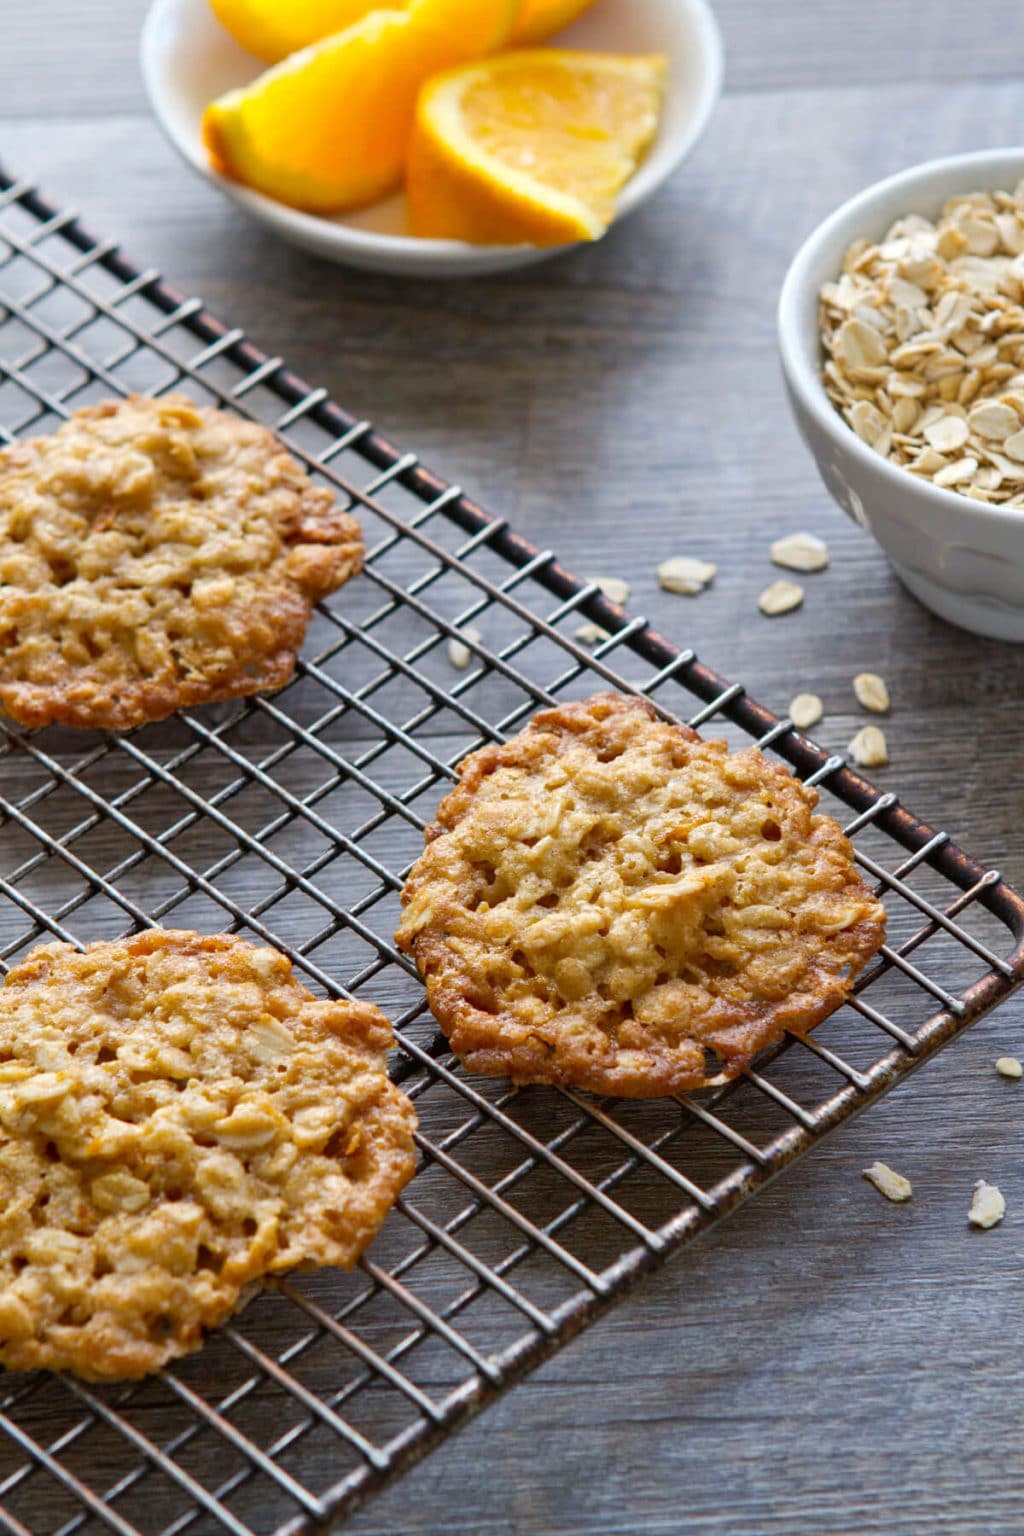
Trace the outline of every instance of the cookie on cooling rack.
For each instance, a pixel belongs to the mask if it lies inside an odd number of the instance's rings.
[[[88,1379],[136,1378],[199,1346],[203,1329],[228,1319],[252,1281],[297,1266],[352,1265],[370,1242],[413,1169],[414,1110],[385,1074],[390,1022],[371,1004],[317,999],[295,980],[286,957],[233,936],[157,930],[77,951],[63,944],[43,945],[12,970],[0,991],[0,1363],[12,1369],[69,1369]]]
[[[166,716],[176,709],[282,687],[290,679],[314,604],[360,570],[363,548],[359,525],[322,485],[316,487],[266,427],[211,408],[200,408],[179,394],[155,399],[135,397],[84,408],[50,436],[24,440],[0,452],[0,707],[24,726],[65,725],[123,730]]]
[[[819,796],[753,747],[731,754],[725,744],[660,720],[646,701],[607,693],[540,713],[518,737],[468,756],[427,835],[427,846],[408,878],[397,941],[418,963],[434,1015],[469,1070],[629,1097],[662,1096],[734,1076],[784,1031],[806,1032],[841,1004],[855,976],[884,939],[885,910],[856,873],[850,843],[831,819],[813,812]]]

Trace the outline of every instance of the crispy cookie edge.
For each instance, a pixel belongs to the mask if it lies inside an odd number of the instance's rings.
[[[787,1031],[806,1034],[843,1005],[858,976],[885,939],[885,908],[873,898],[874,915],[845,930],[851,952],[847,974],[814,971],[821,990],[816,1005],[787,1010],[786,1001],[764,1011],[748,1029],[758,1037],[752,1046],[719,1053],[720,1068],[713,1074],[687,1067],[676,1052],[653,1041],[641,1050],[650,1064],[644,1071],[616,1065],[620,1054],[612,1042],[603,1060],[579,1056],[566,1065],[566,1053],[525,1032],[514,1014],[485,1012],[476,1006],[465,974],[445,941],[443,909],[432,927],[411,935],[401,924],[395,935],[398,946],[413,957],[424,982],[431,1010],[454,1051],[467,1070],[489,1076],[506,1076],[516,1083],[548,1084],[622,1098],[658,1097],[723,1083],[741,1075],[759,1053],[782,1039]],[[585,700],[540,712],[516,738],[478,750],[458,765],[459,782],[440,804],[436,818],[425,831],[426,851],[470,812],[476,791],[487,777],[503,767],[527,767],[574,738],[588,737],[602,745],[624,735],[632,739],[639,725],[660,719],[649,701],[605,691]],[[848,864],[847,886],[861,895],[872,895],[854,866],[852,845],[831,817],[813,815],[812,838],[840,853]],[[819,800],[818,792],[758,753],[759,761],[784,793],[799,793],[812,813]],[[414,865],[403,891],[403,906],[432,879],[425,855]],[[691,727],[670,727],[688,741],[703,740]],[[499,1043],[500,1030],[523,1037],[509,1047]]]
[[[82,1379],[95,1382],[143,1379],[167,1364],[202,1349],[208,1331],[221,1326],[248,1305],[274,1274],[326,1266],[312,1260],[295,1266],[272,1262],[258,1271],[245,1274],[201,1315],[194,1337],[185,1340],[126,1337],[122,1329],[81,1329],[58,1345],[35,1336],[21,1341],[0,1340],[0,1363],[7,1371],[69,1370]],[[341,1268],[352,1269],[377,1235],[405,1185],[415,1174],[416,1156],[413,1134],[419,1121],[411,1101],[389,1078],[383,1066],[381,1092],[368,1118],[389,1133],[378,1147],[380,1182],[386,1189],[378,1219],[365,1225],[348,1261]],[[264,948],[231,933],[207,935],[188,930],[155,929],[137,933],[120,942],[126,953],[138,955],[164,948],[199,955],[250,953]],[[351,1024],[367,1048],[384,1054],[395,1039],[391,1021],[376,1005],[359,999],[344,1000]],[[69,945],[53,943],[36,947],[8,973],[3,985],[30,986],[45,978],[56,955],[65,950],[76,954]],[[302,1004],[321,1001],[295,978],[290,961],[285,978],[300,988]],[[118,941],[97,941],[85,947],[84,956],[109,948]]]
[[[285,445],[268,427],[261,426],[267,459],[284,457],[296,482],[295,498],[281,530],[282,541],[298,554],[290,584],[290,601],[280,602],[271,615],[277,641],[275,649],[238,670],[227,669],[202,680],[181,680],[171,685],[153,679],[130,682],[114,691],[107,679],[96,680],[91,672],[82,668],[79,681],[57,685],[0,680],[0,708],[10,719],[30,730],[56,724],[82,729],[126,731],[167,718],[174,710],[280,690],[291,680],[314,606],[362,571],[365,549],[361,524],[326,488],[316,486]],[[103,419],[124,406],[172,405],[231,422],[240,420],[227,411],[200,406],[179,392],[159,397],[129,395],[122,401],[105,401],[76,410],[68,421]],[[39,456],[56,432],[14,442],[0,457],[23,469]]]

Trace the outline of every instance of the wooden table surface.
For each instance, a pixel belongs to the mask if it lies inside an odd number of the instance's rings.
[[[920,158],[1018,141],[1022,133],[1020,9],[1008,0],[925,0],[910,9],[887,0],[717,0],[728,55],[727,92],[700,150],[655,201],[593,249],[498,280],[447,285],[363,276],[325,265],[278,245],[183,168],[148,117],[134,58],[143,0],[40,0],[5,7],[0,45],[0,154],[191,293],[447,475],[584,574],[623,573],[633,585],[632,607],[777,708],[804,688],[820,692],[829,709],[819,738],[842,748],[860,721],[849,688],[855,671],[883,672],[894,696],[884,785],[1017,882],[1024,882],[1024,651],[972,638],[933,619],[901,590],[877,547],[833,508],[793,427],[782,392],[773,333],[779,282],[799,238],[858,187]],[[730,1222],[652,1279],[602,1322],[348,1524],[360,1536],[465,1532],[546,1536],[701,1532],[701,1536],[1018,1535],[1024,1531],[1024,1379],[1017,1370],[1024,1193],[1023,1093],[994,1076],[993,1058],[1023,1051],[1024,1004],[1012,1000],[877,1108],[843,1130]],[[809,580],[803,610],[772,622],[758,615],[755,596],[773,575],[766,547],[781,532],[816,530],[832,548],[832,570]],[[653,569],[674,551],[717,561],[715,587],[695,602],[659,592]],[[973,1183],[982,1175],[1001,1183],[1010,1207],[1002,1228],[978,1235],[964,1221]],[[886,1206],[859,1175],[879,1155],[913,1178],[916,1196],[909,1207]]]

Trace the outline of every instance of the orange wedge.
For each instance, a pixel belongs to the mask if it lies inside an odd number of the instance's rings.
[[[379,0],[208,0],[221,25],[244,49],[269,63],[279,62],[290,54],[360,22],[379,5]],[[593,4],[595,0],[518,0],[514,25],[508,40],[512,46],[533,46],[565,28]],[[407,9],[407,0],[394,0],[393,9]]]
[[[278,62],[290,54],[361,21],[378,6],[380,0],[209,0],[210,5],[221,24],[245,50],[270,63]],[[395,9],[404,9],[401,0],[396,0]]]
[[[595,0],[522,0],[509,42],[514,46],[531,46],[544,41],[568,26],[592,6]]]
[[[549,49],[505,53],[458,68],[430,80],[420,93],[407,169],[410,226],[415,235],[483,243],[552,245],[599,238],[614,216],[617,197],[651,144],[657,130],[666,77],[666,60],[662,55],[632,56]]]
[[[297,52],[243,88],[230,92],[208,105],[203,118],[203,140],[216,170],[286,204],[318,213],[339,212],[375,201],[400,185],[419,87],[433,74],[479,56],[504,43],[514,21],[518,0],[415,0],[404,10],[375,10],[345,30]]]

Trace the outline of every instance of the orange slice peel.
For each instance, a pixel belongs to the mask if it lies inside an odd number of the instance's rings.
[[[656,137],[668,66],[662,55],[633,56],[544,49],[499,54],[433,77],[420,92],[407,169],[410,228],[418,237],[455,239],[477,243],[555,245],[600,238],[614,216],[618,197]]]
[[[208,105],[202,123],[203,140],[213,166],[223,174],[292,207],[323,214],[341,212],[377,201],[400,186],[420,87],[431,76],[502,45],[510,33],[520,0],[414,0],[404,9],[373,10],[352,25],[291,55],[242,88],[227,93]]]

